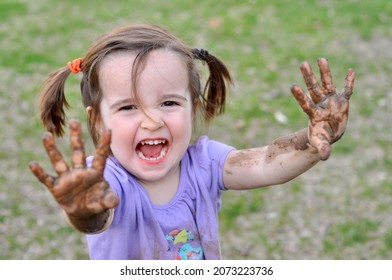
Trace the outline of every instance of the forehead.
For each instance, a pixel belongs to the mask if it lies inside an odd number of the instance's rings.
[[[172,90],[188,87],[188,71],[183,57],[173,51],[165,49],[152,50],[146,57],[144,62],[139,65],[137,80],[137,90],[143,91],[147,88],[153,89]],[[126,51],[114,53],[109,55],[102,61],[99,73],[100,85],[104,94],[114,92],[119,92],[130,91],[132,87],[132,73],[134,62],[136,57],[136,53]]]

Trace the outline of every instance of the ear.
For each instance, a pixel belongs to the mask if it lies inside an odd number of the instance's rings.
[[[88,117],[90,121],[92,120],[93,108],[90,106],[89,105],[86,109],[86,112]]]

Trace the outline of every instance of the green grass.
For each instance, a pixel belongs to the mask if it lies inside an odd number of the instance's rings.
[[[387,249],[392,250],[392,229],[388,230],[386,234],[384,236],[384,242]]]
[[[67,61],[84,55],[85,50],[96,37],[116,26],[131,22],[145,22],[165,25],[191,46],[204,48],[221,58],[232,71],[236,83],[229,93],[225,116],[219,117],[208,131],[211,137],[239,148],[266,145],[279,136],[302,128],[307,125],[307,119],[290,92],[290,85],[297,83],[304,88],[299,66],[302,61],[308,60],[317,73],[317,57],[328,57],[337,90],[342,88],[347,70],[350,66],[356,70],[355,92],[352,98],[350,121],[345,135],[333,148],[332,158],[295,180],[284,185],[244,193],[224,192],[220,217],[223,254],[225,258],[273,258],[277,259],[336,258],[392,258],[391,234],[392,188],[391,114],[388,106],[392,103],[390,88],[392,29],[392,4],[389,0],[369,1],[352,0],[348,1],[333,0],[327,1],[300,0],[250,1],[195,1],[102,1],[0,0],[0,148],[0,259],[88,259],[84,237],[67,226],[50,194],[29,172],[27,165],[34,158],[50,171],[50,165],[41,143],[43,129],[38,118],[38,93],[42,82],[48,73],[66,65]],[[72,107],[68,114],[68,118],[80,118],[85,125],[85,113],[81,103],[79,88],[80,76],[71,76],[67,82],[67,98]],[[57,142],[66,156],[69,152],[68,135]],[[93,151],[91,141],[86,141],[89,154]],[[285,115],[286,122],[276,118],[277,114]],[[86,125],[83,133],[88,138]]]
[[[12,17],[18,16],[26,14],[27,10],[27,5],[22,3],[7,1],[8,2],[4,2],[0,3],[0,21],[4,21],[4,22],[8,19]]]
[[[327,253],[337,250],[341,251],[348,247],[356,246],[361,245],[369,241],[372,232],[378,229],[380,222],[367,219],[362,219],[355,221],[351,221],[344,223],[333,225],[328,232],[324,241],[324,251]],[[386,238],[389,238],[387,234]]]
[[[225,204],[224,208],[220,213],[220,215],[223,227],[228,228],[232,228],[237,226],[236,223],[237,218],[249,214],[256,213],[262,210],[265,203],[263,194],[263,190],[259,190],[251,192],[240,192],[238,193],[234,192],[230,192],[231,198],[227,197],[228,202]]]

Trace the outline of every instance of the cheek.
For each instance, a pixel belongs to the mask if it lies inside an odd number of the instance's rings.
[[[112,130],[112,133],[118,135],[116,136],[124,135],[122,134],[134,133],[134,126],[132,121],[127,121],[120,118],[113,118],[108,124],[109,127],[108,128]]]
[[[175,119],[172,124],[172,128],[173,127],[177,128],[174,130],[177,136],[183,138],[189,139],[190,140],[193,129],[193,114],[184,114],[183,116],[176,118]]]
[[[107,124],[108,128],[111,129],[112,133],[111,146],[113,152],[119,150],[123,150],[124,148],[129,149],[129,147],[133,145],[132,142],[136,133],[136,129],[134,123],[134,122],[120,118],[112,118]]]

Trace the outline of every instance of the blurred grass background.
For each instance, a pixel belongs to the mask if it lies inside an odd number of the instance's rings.
[[[44,131],[38,119],[38,96],[41,83],[48,73],[64,65],[71,59],[82,56],[92,41],[101,34],[126,23],[147,22],[166,26],[191,46],[204,48],[223,59],[230,68],[235,79],[235,86],[229,94],[226,114],[218,119],[208,131],[210,137],[240,148],[265,145],[280,136],[307,126],[307,119],[288,89],[294,82],[304,86],[298,66],[304,60],[309,60],[316,71],[318,57],[328,57],[337,89],[343,88],[347,68],[354,68],[356,72],[355,92],[351,100],[351,115],[346,134],[334,147],[332,157],[288,184],[253,191],[225,192],[223,199],[223,208],[220,214],[222,251],[224,259],[392,259],[392,124],[390,79],[392,64],[392,2],[388,0],[369,1],[351,0],[346,1],[334,0],[215,1],[211,0],[195,1],[102,1],[0,0],[0,259],[87,259],[88,255],[83,235],[76,232],[67,225],[58,207],[46,189],[29,172],[28,161],[37,160],[50,170],[48,160],[40,141]],[[71,76],[67,83],[67,97],[72,107],[68,114],[69,118],[78,118],[85,121],[79,90],[79,76]],[[68,156],[68,138],[58,140],[64,154]],[[87,141],[89,154],[93,151],[91,141]]]

